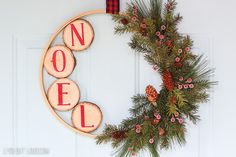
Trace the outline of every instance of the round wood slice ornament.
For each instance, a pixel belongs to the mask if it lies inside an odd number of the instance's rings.
[[[79,19],[69,24],[68,25],[64,30],[63,37],[64,41],[67,46],[68,47],[72,50],[77,51],[81,51],[87,49],[91,44],[94,38],[94,31],[91,24],[87,21],[85,20]]]
[[[81,51],[87,49],[91,44],[94,38],[94,31],[91,25],[88,21],[82,19],[88,16],[98,14],[103,14],[107,12],[104,10],[95,10],[83,13],[69,20],[60,27],[51,37],[49,41],[44,50],[41,61],[40,68],[40,85],[42,92],[44,98],[52,114],[66,127],[71,130],[76,132],[93,138],[97,136],[96,134],[90,133],[94,130],[99,126],[102,120],[102,114],[100,109],[95,105],[91,103],[85,103],[90,105],[85,105],[81,108],[81,104],[75,106],[79,103],[80,95],[80,91],[76,83],[66,78],[73,72],[75,64],[75,60],[72,51]],[[46,87],[45,82],[44,69],[51,75],[59,79],[54,81],[48,90]],[[67,111],[75,108],[71,114],[72,125],[65,120],[57,111]],[[51,46],[59,36],[61,32],[63,37],[63,42],[56,46]],[[80,114],[84,112],[84,123],[81,123],[83,119]],[[86,127],[93,124],[92,128]],[[87,112],[91,110],[93,112]],[[85,126],[85,130],[82,126]],[[78,108],[80,106],[81,109]],[[94,114],[90,113],[94,112]],[[77,117],[81,119],[77,119]]]
[[[74,109],[72,113],[72,122],[74,126],[75,127],[80,130],[87,133],[91,132],[95,130],[100,126],[102,119],[102,113],[99,107],[96,105],[92,103],[88,102],[81,102],[83,103],[79,103]]]
[[[57,110],[62,111],[66,111],[70,110],[75,107],[77,103],[78,103],[80,98],[80,94],[79,87],[72,81],[66,78],[62,79],[59,79],[54,82],[48,90],[48,99],[52,107]]]
[[[44,61],[44,65],[47,72],[51,75],[58,78],[63,78],[69,76],[73,71],[75,64],[75,62],[73,54],[70,49],[66,47],[61,45],[51,47],[47,52]]]

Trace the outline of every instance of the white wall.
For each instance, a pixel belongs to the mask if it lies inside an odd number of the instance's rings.
[[[0,55],[1,85],[0,96],[1,100],[0,121],[0,156],[10,156],[8,148],[24,148],[24,152],[32,148],[47,148],[50,152],[40,156],[55,157],[62,157],[67,156],[76,157],[80,156],[87,157],[95,156],[100,157],[109,157],[112,151],[109,145],[96,146],[94,140],[72,132],[62,126],[50,112],[43,101],[39,87],[38,74],[40,55],[50,36],[55,30],[70,18],[86,11],[105,8],[105,0],[37,0],[9,0],[5,1],[0,0]],[[235,156],[236,125],[234,115],[236,108],[234,99],[236,84],[235,64],[236,56],[235,49],[236,37],[236,23],[235,19],[236,11],[235,7],[236,1],[232,0],[221,1],[217,0],[178,0],[178,9],[184,17],[183,23],[179,26],[181,32],[190,34],[195,41],[195,50],[205,53],[209,58],[212,66],[216,68],[216,74],[214,79],[219,81],[219,85],[215,89],[210,102],[202,106],[200,111],[202,120],[197,126],[189,125],[187,137],[188,143],[182,148],[177,147],[171,151],[160,153],[164,157],[208,157]],[[78,68],[78,72],[72,78],[81,83],[81,87],[86,91],[83,95],[83,100],[91,100],[98,103],[102,109],[105,116],[103,124],[107,122],[117,124],[128,115],[128,109],[131,105],[130,98],[134,93],[142,92],[147,84],[151,83],[158,87],[161,83],[160,79],[143,60],[132,52],[126,44],[129,40],[129,36],[112,36],[114,24],[108,15],[97,15],[89,18],[94,27],[97,36],[90,50],[76,56],[83,66]],[[125,4],[129,0],[123,0],[121,8],[125,9]],[[33,156],[23,152],[20,156]],[[115,56],[115,63],[110,59]],[[104,61],[109,66],[103,65]],[[108,34],[105,38],[102,34]]]

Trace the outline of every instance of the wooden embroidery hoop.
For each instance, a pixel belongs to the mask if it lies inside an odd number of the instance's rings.
[[[51,37],[43,52],[41,59],[40,66],[40,71],[39,78],[41,91],[43,94],[44,99],[48,107],[53,115],[67,128],[75,132],[89,137],[94,138],[97,136],[96,134],[86,133],[79,130],[78,130],[64,121],[55,111],[50,104],[47,97],[46,92],[44,85],[43,73],[44,65],[44,61],[46,53],[50,47],[52,42],[53,42],[60,32],[62,32],[64,28],[72,22],[80,18],[91,15],[98,14],[103,14],[107,12],[104,10],[95,10],[91,11],[85,12],[73,18],[72,18],[58,29]]]

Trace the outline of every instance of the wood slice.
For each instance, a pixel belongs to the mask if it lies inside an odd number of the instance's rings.
[[[72,22],[91,15],[101,14],[105,14],[106,12],[106,10],[92,10],[94,11],[89,11],[81,14],[77,16],[72,18],[65,23],[59,28],[53,34],[47,44],[43,52],[43,53],[40,64],[40,68],[39,73],[40,77],[39,82],[40,80],[40,86],[43,97],[48,107],[51,112],[58,120],[60,122],[67,128],[77,133],[93,138],[97,137],[97,135],[95,134],[88,133],[81,131],[78,129],[68,124],[55,110],[50,103],[48,97],[46,90],[47,91],[45,86],[44,71],[45,68],[44,63],[47,52],[50,47],[56,39],[60,33],[62,33],[67,26]]]
[[[83,103],[79,103],[74,109],[72,113],[72,122],[75,128],[76,128],[81,131],[88,133],[93,131],[97,129],[100,125],[102,121],[102,113],[99,107],[96,105],[90,102],[81,102]]]
[[[59,111],[66,111],[70,110],[76,106],[79,101],[80,97],[80,93],[79,88],[74,82],[66,78],[64,79],[60,79],[55,81],[48,90],[48,99],[51,106],[55,109]]]
[[[64,42],[67,46],[68,47],[72,50],[77,51],[81,51],[87,49],[91,44],[94,38],[94,31],[92,26],[88,21],[79,19],[74,21],[69,24],[68,25],[64,30],[63,36]]]
[[[55,77],[60,78],[68,77],[73,71],[75,64],[75,62],[73,54],[70,49],[66,47],[61,45],[57,45],[50,48],[47,52],[44,60],[44,64],[45,68],[49,74]]]

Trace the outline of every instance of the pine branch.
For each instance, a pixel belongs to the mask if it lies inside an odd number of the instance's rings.
[[[132,36],[131,43],[129,43],[130,47],[138,52],[146,53],[150,53],[155,52],[156,46],[147,38],[146,38],[139,34],[136,34]]]
[[[192,124],[196,124],[200,119],[199,115],[197,115],[198,110],[198,106],[193,105],[189,103],[187,107],[186,105],[186,107],[181,109],[181,111],[186,117],[187,118],[191,121],[194,123]]]
[[[126,141],[119,147],[115,153],[116,155],[116,157],[126,157],[130,155],[130,151],[129,153],[128,149],[130,146],[130,144],[128,140]]]
[[[158,154],[156,145],[150,145],[149,143],[148,148],[152,156],[153,157],[160,157],[159,152]]]
[[[106,125],[102,133],[101,135],[100,133],[100,135],[96,137],[96,143],[98,144],[107,143],[112,141],[112,136],[111,138],[112,133],[118,130],[117,126],[113,125]]]
[[[217,83],[212,82],[210,78],[214,71],[208,67],[208,61],[202,56],[195,55],[190,51],[194,43],[189,36],[185,36],[179,33],[177,26],[182,21],[182,15],[174,13],[177,5],[176,0],[169,0],[162,9],[162,0],[150,0],[147,2],[143,0],[134,0],[129,6],[125,14],[113,15],[113,20],[119,24],[115,28],[115,34],[133,33],[129,46],[136,51],[143,54],[145,59],[149,64],[157,66],[158,71],[161,75],[165,71],[169,71],[173,78],[174,90],[169,90],[162,85],[162,88],[159,92],[156,102],[156,107],[149,102],[150,98],[144,95],[137,95],[133,97],[133,107],[130,109],[131,117],[124,119],[120,125],[106,125],[102,134],[97,137],[97,144],[111,142],[114,149],[118,150],[114,153],[119,157],[125,157],[143,150],[149,150],[153,157],[159,157],[158,148],[171,149],[176,142],[180,145],[185,144],[186,122],[180,122],[180,118],[188,119],[195,124],[199,119],[198,111],[200,102],[208,101],[209,97],[208,89]],[[189,86],[189,88],[177,89],[180,84]],[[156,114],[162,115],[158,122],[156,116]],[[181,76],[185,79],[182,81],[178,80]],[[149,142],[150,138],[154,140],[153,144]],[[186,81],[187,78],[191,78],[191,82]],[[180,62],[176,61],[179,56]],[[136,130],[139,126],[141,130]],[[161,135],[159,131],[161,129]]]
[[[115,28],[115,34],[118,34],[119,35],[132,32],[132,30],[130,30],[129,26],[117,25]]]
[[[141,115],[149,110],[150,110],[150,105],[151,105],[146,96],[142,95],[141,95],[137,94],[139,95],[133,97],[132,100],[133,98],[133,104],[134,104],[132,108],[129,110],[132,115],[136,117]]]

